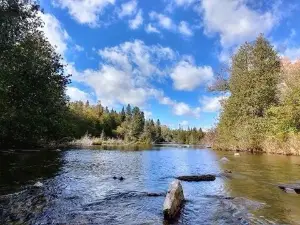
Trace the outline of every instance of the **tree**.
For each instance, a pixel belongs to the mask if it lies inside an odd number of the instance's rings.
[[[131,106],[129,103],[126,108],[126,120],[130,121],[132,117],[132,111]]]
[[[145,120],[144,117],[144,113],[140,111],[141,110],[137,107],[134,107],[132,111],[132,116],[131,127],[130,134],[132,138],[137,139],[138,139],[141,134],[142,134],[144,127]]]
[[[41,31],[42,23],[38,15],[39,10],[39,6],[35,4],[25,3],[28,1],[10,0],[4,0],[0,2],[0,78],[0,125],[1,129],[0,133],[1,147],[14,146],[33,146],[62,138],[67,130],[67,123],[64,117],[67,113],[65,89],[69,81],[68,76],[64,76],[64,68],[61,62],[61,58],[54,50]]]
[[[160,141],[162,135],[161,128],[161,124],[159,119],[157,119],[156,125],[155,130],[156,128],[156,135],[155,139],[157,139],[154,141]]]
[[[124,107],[123,106],[120,114],[120,118],[121,122],[124,122],[126,118],[126,115]]]
[[[264,132],[264,118],[268,110],[272,105],[276,105],[278,101],[278,97],[276,93],[281,69],[280,59],[277,53],[266,39],[261,34],[253,44],[246,43],[239,48],[238,52],[234,55],[232,59],[231,76],[229,80],[229,90],[231,94],[224,106],[223,112],[221,114],[220,121],[217,130],[217,145],[221,148],[246,149],[259,149]]]

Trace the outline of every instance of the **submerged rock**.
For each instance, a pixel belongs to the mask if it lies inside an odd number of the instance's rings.
[[[175,180],[170,184],[163,206],[163,210],[164,218],[167,220],[171,220],[175,218],[178,214],[179,213],[184,200],[184,196],[182,186],[180,182],[181,181]]]
[[[164,195],[161,193],[147,193],[146,195],[149,197],[158,197]]]
[[[215,175],[208,174],[206,175],[200,175],[184,176],[180,176],[176,178],[179,180],[191,182],[194,181],[194,182],[207,181],[213,181],[217,178],[216,177]]]
[[[241,155],[239,154],[241,153],[234,153],[234,157],[235,155],[236,157]]]
[[[224,163],[229,162],[229,159],[225,157],[221,158],[220,161]]]
[[[38,181],[39,182],[37,182],[32,186],[37,187],[42,187],[43,185],[43,183],[42,183]]]
[[[279,188],[287,193],[294,194],[300,194],[300,183],[295,183],[297,184],[282,184],[278,185]]]

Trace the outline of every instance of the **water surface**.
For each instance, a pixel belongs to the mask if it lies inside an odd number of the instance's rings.
[[[82,149],[76,150],[38,152],[0,152],[0,224],[58,224],[169,224],[163,220],[162,207],[165,194],[171,181],[177,176],[184,175],[207,174],[215,174],[219,176],[212,182],[189,183],[182,182],[186,201],[179,218],[173,224],[300,224],[300,195],[286,194],[275,185],[281,183],[296,182],[300,180],[300,157],[243,154],[239,157],[235,157],[229,152],[216,152],[209,149],[156,147],[150,150],[131,151]],[[34,188],[33,184],[39,181],[45,184],[40,188]],[[221,175],[227,169],[233,172],[230,177]],[[227,157],[230,162],[224,163],[219,160],[223,157]],[[147,193],[156,193],[161,195],[156,197],[150,197]],[[114,180],[113,176],[126,178],[122,181]]]

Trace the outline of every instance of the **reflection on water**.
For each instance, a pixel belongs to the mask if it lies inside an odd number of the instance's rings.
[[[187,200],[178,219],[174,224],[300,224],[300,195],[288,195],[277,188],[276,183],[295,182],[300,179],[300,157],[293,157],[243,154],[239,157],[233,157],[233,153],[219,152],[203,149],[181,149],[157,147],[150,150],[140,151],[94,150],[72,150],[60,152],[29,152],[0,153],[0,195],[0,224],[13,223],[20,224],[24,223],[39,224],[59,223],[70,224],[163,224],[162,208],[164,197],[170,182],[177,176],[181,175],[204,174],[221,174],[225,169],[233,171],[232,178],[218,176],[216,180],[212,182],[188,183],[182,182],[184,193]],[[31,186],[38,180],[45,185],[41,188],[35,188]],[[228,158],[229,162],[223,163],[218,160],[224,156]],[[112,176],[125,177],[124,181],[114,180]],[[146,193],[159,193],[156,197],[150,196]]]

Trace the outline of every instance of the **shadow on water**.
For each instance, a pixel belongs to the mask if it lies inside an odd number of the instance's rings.
[[[275,184],[297,181],[300,170],[300,158],[242,154],[241,157],[235,158],[232,153],[216,152],[206,149],[163,147],[155,147],[150,150],[137,151],[133,148],[126,151],[117,150],[73,149],[61,152],[12,152],[1,153],[0,163],[0,224],[100,224],[297,224],[300,220],[300,201],[299,196],[285,194]],[[171,181],[176,177],[182,175],[213,174],[221,174],[225,170],[231,170],[232,174],[228,176],[218,176],[214,182],[182,182],[186,201],[177,220],[170,223],[163,220],[162,207],[164,200],[165,194]],[[44,186],[38,188],[31,186],[38,181],[42,182]],[[221,157],[226,157],[230,160],[226,163],[220,162]],[[125,180],[112,179],[123,176]]]
[[[60,156],[62,152],[48,151],[37,151],[19,150],[17,151],[0,151],[0,195],[15,192],[19,190],[23,186],[27,184],[34,184],[37,180],[42,179],[44,180],[55,176],[59,171],[62,165],[62,162]]]

